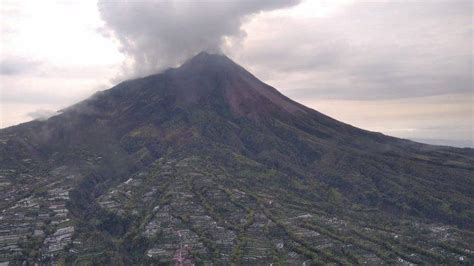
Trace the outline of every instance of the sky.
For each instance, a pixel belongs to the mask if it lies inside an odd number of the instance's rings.
[[[45,119],[59,110],[87,97],[96,91],[106,89],[125,79],[157,73],[169,67],[176,67],[186,59],[203,50],[224,53],[261,79],[291,98],[325,114],[355,126],[389,135],[437,144],[474,147],[473,26],[473,2],[469,0],[389,0],[369,1],[335,0],[186,1],[168,0],[157,1],[95,0],[69,1],[1,0],[0,6],[0,129],[35,119]]]

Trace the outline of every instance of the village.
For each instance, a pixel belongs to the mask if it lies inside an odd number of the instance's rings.
[[[159,159],[148,168],[126,178],[110,188],[97,198],[96,222],[100,230],[112,230],[106,226],[128,225],[125,221],[134,221],[142,225],[133,235],[144,248],[140,259],[151,263],[173,263],[177,265],[212,264],[234,264],[257,265],[278,263],[284,261],[293,265],[310,265],[316,258],[336,264],[349,264],[354,263],[375,265],[393,261],[400,265],[410,265],[429,260],[447,260],[462,263],[469,261],[473,252],[463,239],[469,236],[450,226],[408,221],[404,224],[362,224],[353,222],[351,213],[344,217],[329,213],[322,207],[310,202],[303,202],[297,207],[293,201],[278,196],[269,188],[263,187],[257,192],[236,184],[241,180],[225,178],[226,173],[206,168],[198,158],[191,157],[181,160]],[[71,191],[81,175],[64,166],[50,170],[48,176],[38,176],[17,172],[13,169],[0,169],[0,264],[5,265],[25,261],[33,263],[84,262],[104,255],[104,244],[92,237],[78,234],[78,227],[70,212]],[[105,223],[99,219],[111,219],[117,222]],[[221,180],[233,180],[222,184]]]
[[[41,262],[54,261],[56,257],[68,252],[72,244],[72,238],[74,231],[74,226],[69,217],[69,212],[66,206],[69,199],[69,187],[68,182],[50,182],[63,176],[53,172],[51,177],[36,177],[29,175],[20,175],[21,185],[15,182],[16,174],[14,170],[2,169],[0,176],[2,209],[0,215],[0,261],[5,262],[22,258],[27,258],[31,261]]]

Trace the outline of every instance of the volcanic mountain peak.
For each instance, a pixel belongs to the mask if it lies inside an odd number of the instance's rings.
[[[109,108],[117,109],[116,103],[120,105],[127,101],[129,105],[141,105],[136,108],[143,108],[143,102],[160,101],[166,100],[184,108],[197,105],[215,108],[222,108],[230,113],[235,117],[244,117],[254,120],[258,120],[270,116],[286,116],[298,113],[316,112],[289,99],[272,87],[262,82],[253,75],[224,55],[202,52],[188,60],[179,67],[169,69],[161,73],[134,80],[126,81],[107,91],[100,93],[100,99],[109,104]],[[85,102],[92,104],[97,101],[97,96]]]
[[[201,68],[206,69],[213,68],[216,70],[227,71],[234,70],[240,67],[224,54],[212,53],[202,51],[191,58],[185,61],[181,66],[183,68]]]

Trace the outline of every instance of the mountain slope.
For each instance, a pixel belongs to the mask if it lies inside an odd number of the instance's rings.
[[[200,53],[179,67],[156,75],[124,82],[64,110],[61,114],[43,122],[34,121],[0,131],[0,150],[2,209],[0,248],[0,260],[61,261],[81,263],[174,263],[263,264],[274,263],[293,264],[311,260],[315,263],[447,263],[472,261],[474,207],[474,150],[425,145],[355,128],[294,102],[259,80],[225,56]]]

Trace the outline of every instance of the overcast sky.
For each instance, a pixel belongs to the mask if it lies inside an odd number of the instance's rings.
[[[49,116],[58,110],[127,78],[148,75],[179,64],[185,59],[202,50],[223,52],[267,83],[293,99],[342,121],[362,128],[400,137],[459,146],[474,146],[473,79],[473,2],[452,0],[440,1],[429,0],[385,1],[316,0],[204,1],[98,1],[1,0],[0,5],[0,128],[31,120]]]

